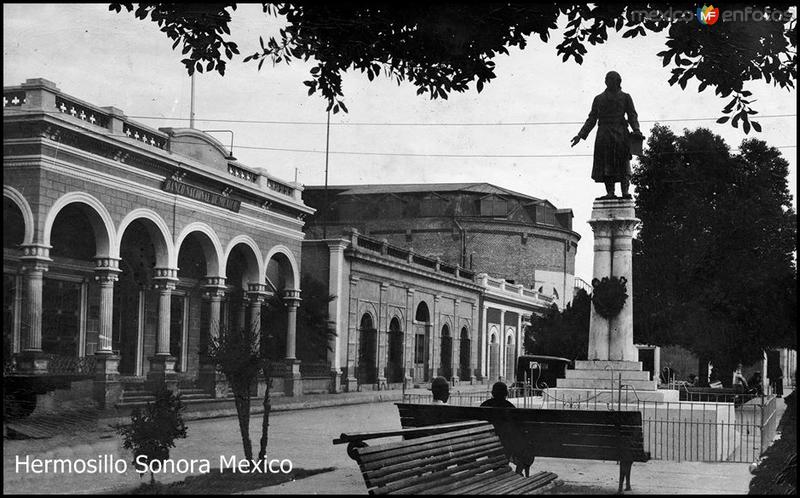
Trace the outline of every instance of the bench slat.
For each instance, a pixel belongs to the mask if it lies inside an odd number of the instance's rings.
[[[401,480],[382,487],[376,488],[376,494],[381,489],[382,493],[397,492],[401,490],[404,493],[419,493],[426,489],[453,482],[459,482],[466,478],[492,471],[503,471],[504,467],[509,473],[511,470],[507,465],[507,458],[503,455],[494,458],[476,461],[443,471]]]
[[[499,442],[484,450],[477,448],[471,448],[468,452],[446,454],[433,458],[419,459],[415,458],[411,461],[404,461],[397,465],[382,468],[372,471],[363,471],[365,479],[369,479],[369,485],[379,486],[402,478],[409,477],[431,471],[440,471],[452,465],[458,465],[475,461],[481,457],[494,458],[504,456],[505,452],[501,444]]]
[[[445,441],[457,439],[466,439],[479,437],[482,434],[494,434],[494,429],[492,425],[485,423],[477,427],[460,431],[456,431],[433,435],[396,442],[388,443],[378,446],[371,446],[360,449],[361,454],[366,455],[375,452],[380,452],[389,450],[394,448],[409,447],[416,445],[422,445],[431,442]]]
[[[480,437],[475,437],[468,435],[461,438],[449,439],[439,444],[432,442],[428,442],[424,444],[413,444],[409,441],[407,446],[394,447],[384,450],[380,448],[376,451],[373,449],[377,447],[361,448],[361,458],[368,470],[391,464],[391,461],[399,458],[405,460],[409,459],[408,455],[412,455],[417,458],[433,456],[439,453],[445,453],[458,450],[486,445],[499,440],[495,435]],[[369,452],[363,450],[374,450]]]

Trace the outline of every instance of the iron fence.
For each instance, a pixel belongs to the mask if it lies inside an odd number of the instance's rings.
[[[618,390],[612,395],[607,391],[597,391],[582,398],[566,399],[553,395],[549,389],[532,389],[523,387],[510,389],[509,399],[519,408],[638,411],[642,413],[644,444],[652,459],[676,461],[739,462],[754,462],[769,445],[774,437],[778,422],[776,413],[777,403],[774,395],[741,395],[736,399],[721,395],[718,401],[651,401],[639,399],[634,391]],[[451,394],[447,404],[459,406],[478,406],[483,401],[491,397],[490,391],[462,393],[457,391]],[[407,403],[431,403],[433,397],[429,394],[404,394],[403,401]]]

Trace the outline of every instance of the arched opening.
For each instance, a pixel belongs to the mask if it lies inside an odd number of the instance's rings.
[[[388,343],[389,341],[386,378],[389,383],[399,383],[403,382],[403,333],[398,318],[395,317],[390,321]]]
[[[377,350],[377,334],[372,317],[369,313],[363,314],[360,322],[359,333],[358,375],[358,380],[359,384],[375,384],[377,381],[377,370],[376,366]]]
[[[223,316],[220,320],[224,329],[233,330],[242,330],[249,326],[247,315],[247,299],[248,283],[259,283],[258,270],[258,261],[252,248],[244,243],[238,243],[231,250],[226,261],[226,298],[223,308]]]
[[[497,336],[497,328],[493,325],[490,331],[489,352],[489,379],[493,381],[498,379],[499,375],[500,351],[500,347]]]
[[[19,332],[20,302],[18,289],[21,283],[19,274],[12,270],[14,265],[8,265],[10,270],[6,271],[4,263],[3,282],[3,353],[4,361],[10,361],[12,353],[19,351]],[[4,253],[12,256],[16,259],[23,254],[19,246],[24,243],[25,229],[25,221],[21,209],[9,197],[4,197],[3,218],[3,225]]]
[[[121,271],[114,289],[114,303],[112,333],[112,348],[120,354],[119,371],[121,375],[145,375],[149,369],[149,365],[141,359],[154,356],[157,350],[158,310],[158,291],[153,290],[157,253],[156,241],[153,240],[154,227],[148,227],[152,222],[146,219],[136,219],[127,225],[121,238],[119,267]]]
[[[177,276],[179,280],[175,290],[172,295],[170,334],[170,354],[176,358],[176,370],[194,376],[199,372],[200,355],[195,353],[204,354],[207,349],[210,328],[209,317],[210,304],[203,298],[203,288],[208,272],[209,259],[215,257],[211,240],[203,232],[193,232],[184,238],[178,250],[177,264],[178,268]]]
[[[470,342],[469,333],[466,327],[462,327],[460,334],[459,355],[459,377],[462,379],[468,379],[471,377],[470,366]]]
[[[429,364],[428,358],[429,354],[429,346],[428,346],[430,334],[430,313],[426,303],[423,301],[418,304],[416,309],[414,327],[415,331],[414,352],[414,379],[426,382],[430,381]]]
[[[450,333],[449,327],[446,323],[441,329],[440,350],[440,375],[450,380],[452,376],[452,340]]]
[[[293,304],[285,299],[287,291],[296,290],[294,278],[294,270],[291,260],[283,253],[277,252],[271,255],[266,263],[265,279],[268,292],[273,293],[273,297],[265,302],[261,312],[261,331],[267,345],[268,354],[271,359],[276,360],[286,358],[289,322],[290,317],[289,306]],[[309,357],[305,345],[295,349],[298,358]],[[316,302],[313,298],[308,305],[310,306]],[[302,300],[300,306],[304,305]]]
[[[87,330],[82,328],[84,313],[89,310],[89,333],[86,339],[94,348],[98,341],[98,333],[94,310],[97,306],[90,306],[88,302],[90,292],[92,301],[99,304],[99,290],[92,277],[96,266],[94,259],[98,251],[95,230],[95,223],[102,223],[98,214],[90,206],[80,203],[72,203],[63,207],[55,216],[50,234],[50,256],[53,260],[48,271],[44,276],[42,290],[42,348],[43,352],[66,357],[76,357],[84,353],[83,340]]]

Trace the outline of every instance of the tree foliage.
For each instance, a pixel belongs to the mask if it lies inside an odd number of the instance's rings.
[[[722,138],[702,127],[676,136],[669,128],[657,125],[653,128],[646,150],[634,172],[632,181],[637,187],[636,211],[643,224],[634,242],[633,277],[635,335],[637,342],[684,346],[704,360],[712,360],[716,369],[727,373],[739,361],[747,364],[761,358],[763,349],[773,347],[796,347],[796,268],[794,262],[796,247],[796,219],[787,185],[788,164],[779,151],[756,139],[743,140],[739,153],[732,153]]]
[[[179,396],[169,390],[162,384],[155,394],[155,402],[148,402],[144,410],[137,408],[131,413],[131,425],[117,426],[117,431],[123,438],[123,447],[133,451],[134,457],[133,461],[135,468],[140,469],[138,462],[141,460],[148,465],[154,461],[163,462],[169,458],[170,448],[175,448],[175,439],[187,437],[187,429],[182,416],[182,412],[185,408]],[[151,471],[151,484],[155,481],[153,473]]]
[[[689,82],[698,82],[698,92],[712,86],[717,96],[730,99],[719,121],[759,131],[760,125],[749,120],[753,114],[751,92],[743,88],[746,83],[761,79],[781,88],[793,89],[796,76],[796,19],[790,16],[757,20],[722,21],[708,27],[692,19],[674,22],[644,13],[695,12],[696,4],[644,3],[629,8],[621,4],[550,3],[420,4],[410,7],[404,4],[365,2],[262,3],[264,14],[283,18],[285,23],[276,36],[260,37],[260,49],[243,60],[257,62],[259,70],[266,59],[274,63],[315,60],[308,80],[304,81],[310,95],[319,92],[328,103],[328,110],[348,112],[343,100],[342,74],[350,69],[365,74],[370,81],[381,74],[400,82],[407,80],[418,88],[417,93],[446,100],[451,92],[465,92],[473,82],[478,93],[496,76],[494,58],[514,47],[525,48],[532,39],[546,43],[559,37],[555,49],[565,62],[571,59],[580,65],[588,54],[587,46],[605,43],[612,32],[622,32],[623,38],[633,38],[667,30],[665,49],[656,55],[670,71],[669,83],[685,89]],[[227,61],[239,54],[238,45],[230,40],[230,11],[235,10],[237,4],[173,4],[151,3],[111,3],[109,9],[120,13],[123,7],[140,19],[154,21],[173,42],[173,49],[181,46],[188,73],[216,70],[224,76]],[[771,12],[786,11],[793,4],[783,1],[771,6]],[[763,6],[736,5],[725,8],[753,8],[763,13]],[[564,31],[557,34],[558,21],[567,21]]]
[[[545,312],[543,316],[532,316],[531,325],[526,327],[524,347],[526,354],[535,354],[559,356],[573,360],[578,359],[586,359],[588,351],[589,323],[591,308],[591,297],[581,288],[562,312],[554,305]]]
[[[220,330],[219,336],[211,338],[208,350],[208,357],[218,370],[223,373],[233,393],[245,457],[249,461],[253,461],[252,446],[249,431],[251,388],[256,381],[259,372],[264,369],[266,362],[261,349],[261,332],[251,327],[245,327],[240,329]]]

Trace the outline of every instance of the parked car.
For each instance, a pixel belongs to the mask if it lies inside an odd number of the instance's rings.
[[[572,361],[566,358],[552,356],[538,355],[521,355],[517,361],[516,377],[514,387],[526,387],[538,390],[556,386],[556,380],[565,377],[565,372],[568,366],[572,366]]]

